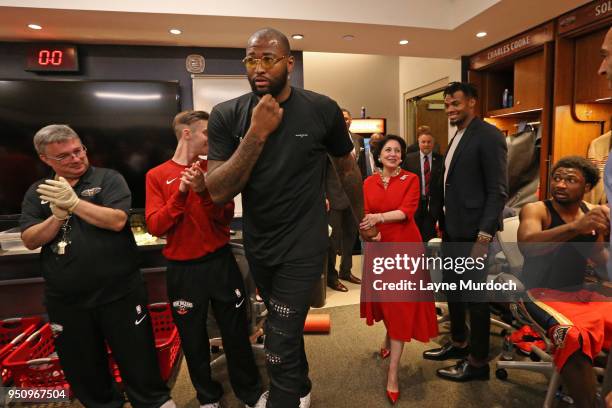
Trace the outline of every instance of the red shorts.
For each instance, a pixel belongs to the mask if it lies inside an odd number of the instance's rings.
[[[536,288],[529,291],[529,295],[537,306],[554,318],[559,324],[549,334],[555,347],[553,358],[558,371],[562,369],[570,356],[579,350],[592,360],[603,350],[609,350],[612,342],[612,300],[598,293],[585,290],[575,292],[563,292],[551,289]]]

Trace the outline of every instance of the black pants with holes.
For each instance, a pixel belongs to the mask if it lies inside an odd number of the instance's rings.
[[[312,388],[308,373],[309,369],[304,346],[303,332],[306,316],[310,307],[313,291],[324,269],[325,252],[318,256],[310,259],[289,262],[273,266],[266,266],[249,260],[251,271],[268,311],[265,330],[266,336],[265,343],[267,367],[270,379],[270,393],[267,408],[299,408],[299,398],[308,394]]]
[[[57,300],[47,300],[47,309],[50,321],[55,327],[62,328],[54,342],[63,370],[76,398],[87,408],[121,408],[124,404],[124,399],[110,373],[105,340],[110,347],[121,374],[126,393],[132,406],[136,408],[157,408],[170,399],[169,390],[161,378],[154,343],[151,321],[146,308],[146,290],[142,287],[116,301],[90,309],[81,309],[66,305]]]
[[[211,378],[210,357],[210,346],[207,328],[208,307],[210,303],[216,321],[221,333],[231,384],[237,398],[250,405],[254,405],[263,391],[249,339],[247,315],[247,308],[250,304],[238,266],[228,245],[209,255],[192,261],[169,261],[167,273],[167,289],[172,308],[173,317],[178,329],[190,376],[200,404],[205,404],[219,401],[223,393],[222,385]]]

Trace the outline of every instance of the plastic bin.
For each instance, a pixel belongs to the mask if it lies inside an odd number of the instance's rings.
[[[12,372],[4,367],[4,359],[13,351],[31,334],[32,334],[42,321],[41,317],[30,317],[26,318],[14,318],[2,320],[0,322],[0,384],[5,385],[11,384],[12,379]]]
[[[40,388],[63,389],[69,390],[69,386],[65,379],[64,373],[60,366],[59,359],[55,353],[54,342],[54,335],[48,322],[40,329],[32,334],[7,357],[4,362],[6,368],[12,371],[14,386],[28,388]]]
[[[180,348],[181,344],[177,329],[173,321],[169,303],[156,303],[148,305],[148,308],[153,328],[155,343],[161,376],[164,381],[168,381],[180,354]],[[112,357],[112,352],[109,348],[110,357],[109,362],[111,371],[117,383],[121,383],[122,381],[119,369],[116,363]]]
[[[0,320],[0,384],[5,385],[9,385],[13,378],[12,372],[8,368],[4,367],[4,359],[18,347],[29,335],[33,333],[42,322],[42,318],[38,317],[18,317],[16,318]]]

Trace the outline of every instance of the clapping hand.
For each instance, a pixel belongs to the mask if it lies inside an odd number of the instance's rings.
[[[187,188],[191,188],[195,193],[200,193],[206,190],[206,186],[205,182],[206,174],[199,164],[199,161],[195,161],[190,168],[184,170],[181,174],[181,184],[178,188],[185,192]],[[185,186],[185,190],[180,189],[183,186]]]
[[[76,207],[80,200],[72,187],[65,178],[59,176],[59,180],[47,180],[43,183],[39,185],[36,191],[39,193],[41,200],[45,200],[54,206],[58,207],[68,212],[72,212]]]

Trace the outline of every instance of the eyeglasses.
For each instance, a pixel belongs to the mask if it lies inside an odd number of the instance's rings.
[[[276,58],[269,56],[264,56],[260,58],[249,57],[245,57],[242,61],[247,69],[255,69],[259,63],[263,69],[268,70],[272,68],[275,64],[282,60],[288,56],[283,56]]]
[[[82,157],[85,153],[86,153],[87,149],[83,144],[82,146],[76,149],[69,153],[62,154],[58,156],[54,157],[44,155],[47,157],[47,158],[58,162],[63,163],[65,162],[74,156],[78,158]]]

